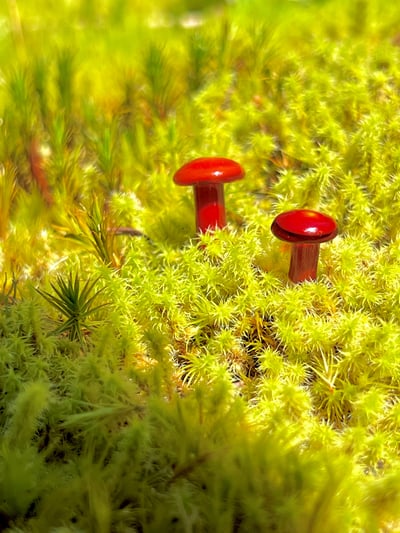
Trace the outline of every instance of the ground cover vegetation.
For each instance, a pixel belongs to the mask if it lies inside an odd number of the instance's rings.
[[[228,3],[167,0],[147,3],[136,0],[6,0],[0,5],[0,264],[0,530],[12,533],[245,532],[267,531],[307,533],[400,531],[400,239],[398,226],[400,207],[400,14],[395,3],[373,0],[338,1],[240,0]],[[226,188],[228,228],[195,237],[192,192],[172,184],[173,173],[191,158],[215,155],[229,157],[243,164],[247,178]],[[270,233],[271,221],[282,211],[302,206],[330,213],[339,223],[339,237],[321,248],[318,280],[295,285],[287,281],[290,250]]]

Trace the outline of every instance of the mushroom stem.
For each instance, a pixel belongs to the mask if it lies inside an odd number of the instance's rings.
[[[316,280],[320,245],[315,243],[292,243],[291,259],[289,271],[289,279],[295,283],[300,283],[309,280]]]
[[[226,224],[226,220],[224,194],[223,184],[211,183],[206,183],[204,184],[198,184],[194,186],[194,193],[196,213],[196,227],[198,232],[204,232],[218,228],[223,228]]]

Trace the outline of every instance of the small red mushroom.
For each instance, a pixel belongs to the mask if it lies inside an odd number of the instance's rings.
[[[292,244],[291,259],[289,273],[289,279],[295,283],[316,279],[320,244],[332,240],[337,234],[337,225],[334,219],[329,216],[316,211],[305,209],[298,209],[285,212],[277,216],[273,222],[271,228],[272,233],[278,238]]]
[[[223,184],[244,178],[245,173],[241,165],[230,159],[219,157],[203,157],[191,161],[182,166],[174,175],[174,182],[178,185],[192,185],[194,189],[196,216],[196,224],[197,232],[204,232],[218,228],[223,228],[226,224],[226,220],[224,196]]]

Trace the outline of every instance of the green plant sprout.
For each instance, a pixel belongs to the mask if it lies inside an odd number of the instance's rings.
[[[0,7],[0,530],[6,532],[186,533],[267,531],[307,533],[394,533],[400,531],[400,233],[399,13],[397,5],[379,0],[268,0],[159,0],[149,3],[138,0],[60,1],[7,0]],[[203,157],[224,157],[241,163],[247,177],[226,187],[227,226],[195,235],[192,191],[174,186],[173,175],[184,163]],[[278,215],[298,208],[328,213],[338,224],[338,237],[321,247],[317,279],[295,284],[288,279],[291,244],[275,239],[269,228]]]
[[[49,282],[55,294],[50,293],[41,289],[37,289],[38,293],[42,296],[67,319],[53,332],[56,334],[67,332],[70,339],[75,340],[82,341],[84,337],[83,332],[83,328],[91,330],[86,320],[90,315],[102,308],[106,304],[93,305],[101,289],[93,295],[91,293],[95,285],[98,280],[87,280],[82,287],[77,273],[75,276],[71,273],[66,281],[59,275],[55,283]]]

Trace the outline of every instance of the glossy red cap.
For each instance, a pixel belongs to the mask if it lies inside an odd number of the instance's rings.
[[[233,182],[232,181],[243,179],[245,172],[241,165],[231,159],[220,157],[203,157],[191,161],[182,166],[174,175],[174,182],[178,185],[190,185]]]
[[[271,228],[272,233],[281,240],[293,243],[313,243],[317,244],[331,240],[337,235],[337,225],[334,219],[329,216],[316,211],[305,209],[299,209],[285,212],[277,216],[273,222]]]

